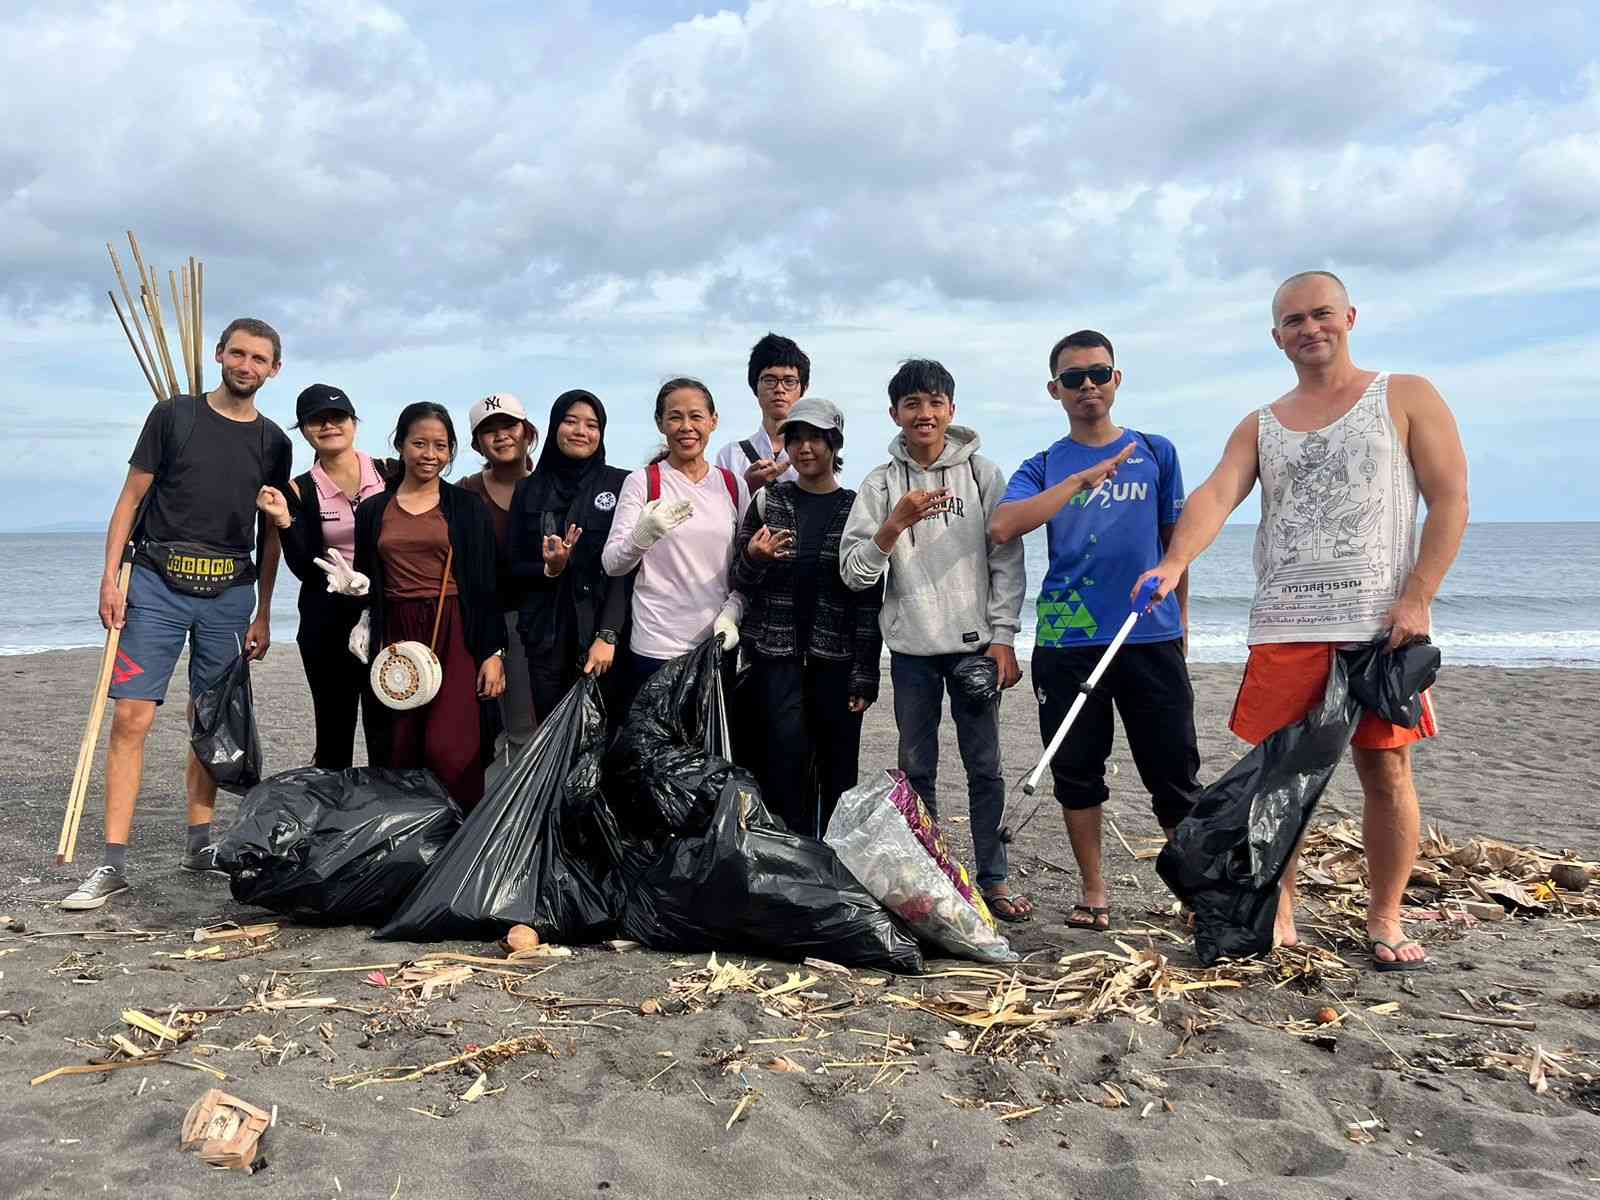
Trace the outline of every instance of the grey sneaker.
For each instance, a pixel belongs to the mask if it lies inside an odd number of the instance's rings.
[[[194,873],[223,875],[224,877],[228,874],[216,865],[217,845],[210,844],[195,852],[185,854],[180,861],[181,870]]]
[[[130,888],[126,875],[109,864],[98,868],[85,879],[79,887],[60,902],[60,909],[71,911],[83,911],[96,909],[104,905],[111,896]]]

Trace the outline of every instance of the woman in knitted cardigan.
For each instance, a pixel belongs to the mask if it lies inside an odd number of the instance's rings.
[[[838,408],[824,399],[806,398],[796,403],[782,426],[786,451],[799,478],[765,487],[746,512],[736,543],[730,582],[747,601],[740,637],[752,666],[739,707],[756,715],[742,757],[760,781],[764,801],[795,832],[820,838],[840,795],[857,782],[862,715],[879,693],[881,591],[854,592],[844,585],[839,573],[839,544],[856,493],[838,485],[844,421]]]

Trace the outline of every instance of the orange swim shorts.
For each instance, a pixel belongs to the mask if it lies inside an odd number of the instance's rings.
[[[1300,720],[1321,702],[1336,650],[1334,642],[1261,644],[1252,646],[1228,725],[1236,735],[1255,745],[1277,730]],[[1423,718],[1415,730],[1396,725],[1370,712],[1363,714],[1350,744],[1363,749],[1394,749],[1437,735],[1437,725],[1431,693],[1423,692]]]

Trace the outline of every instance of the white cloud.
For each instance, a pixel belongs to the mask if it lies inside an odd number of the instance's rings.
[[[1124,4],[1070,12],[1056,5],[951,6],[898,0],[766,0],[642,32],[582,3],[435,10],[353,1],[167,0],[161,6],[73,3],[24,7],[0,41],[0,224],[1,382],[27,406],[39,380],[69,371],[90,394],[112,391],[132,373],[105,304],[105,241],[132,226],[162,267],[191,252],[207,258],[210,317],[253,311],[283,328],[291,362],[350,370],[391,387],[479,390],[483,371],[534,370],[644,393],[667,370],[703,371],[737,401],[745,347],[769,324],[793,327],[835,392],[877,423],[884,367],[911,351],[946,355],[976,406],[1037,402],[1042,352],[1066,326],[1100,325],[1140,362],[1139,376],[1201,446],[1278,378],[1262,314],[1277,277],[1309,265],[1331,264],[1355,278],[1366,330],[1408,329],[1414,356],[1474,304],[1523,305],[1600,287],[1600,67],[1573,68],[1581,23],[1548,35],[1553,78],[1536,78],[1495,49],[1534,54],[1538,32],[1488,6],[1413,0],[1312,10],[1269,2]],[[1028,406],[1013,427],[1039,437],[1058,418]],[[1217,385],[1217,377],[1247,378],[1248,401]],[[1562,375],[1561,394],[1583,387],[1575,366]],[[114,361],[84,363],[86,344]]]

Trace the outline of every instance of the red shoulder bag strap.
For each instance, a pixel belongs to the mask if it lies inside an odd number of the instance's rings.
[[[661,478],[659,463],[653,463],[646,466],[647,482],[647,502],[653,502],[661,497]],[[734,508],[737,513],[739,496],[737,479],[729,469],[719,466],[715,468],[720,472]]]

